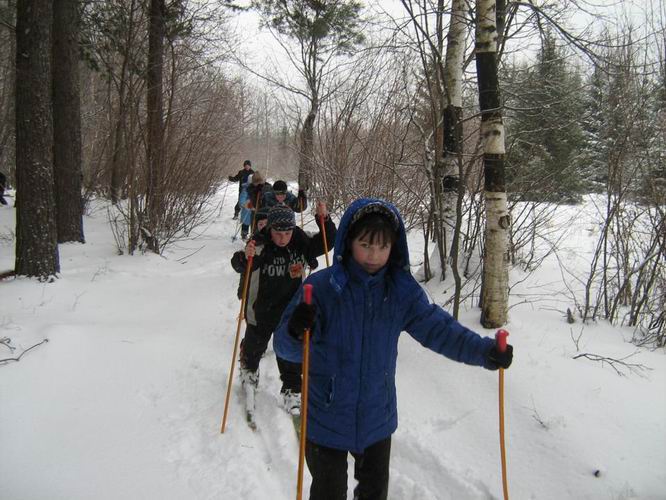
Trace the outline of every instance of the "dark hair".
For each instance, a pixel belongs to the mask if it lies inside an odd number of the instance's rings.
[[[347,234],[348,249],[352,241],[358,238],[364,238],[368,240],[370,244],[381,243],[388,243],[392,245],[396,242],[398,236],[391,220],[385,215],[379,212],[372,212],[360,217],[357,221],[353,222]]]
[[[250,160],[248,159],[249,160],[245,160],[243,164],[243,166],[247,166],[246,165],[250,166],[252,165]]]

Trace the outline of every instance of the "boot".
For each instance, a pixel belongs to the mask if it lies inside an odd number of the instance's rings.
[[[286,389],[286,390],[282,392],[283,400],[283,407],[290,415],[295,416],[300,415],[301,411],[301,393],[294,392],[290,389]]]
[[[251,371],[241,367],[239,372],[243,391],[245,395],[245,407],[247,415],[253,418],[255,407],[256,392],[258,385],[259,374],[258,371]]]

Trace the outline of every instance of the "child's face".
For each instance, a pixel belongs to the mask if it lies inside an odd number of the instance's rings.
[[[291,239],[293,231],[292,230],[284,231],[278,231],[272,228],[270,232],[271,234],[271,238],[274,244],[279,247],[284,247],[288,245]]]
[[[374,243],[370,243],[366,235],[361,235],[353,240],[351,245],[352,255],[354,259],[364,270],[370,274],[375,274],[385,266],[389,260],[391,249],[391,243],[382,241],[382,239],[376,239]]]
[[[267,219],[262,219],[258,221],[257,222],[257,230],[260,231],[267,225]]]

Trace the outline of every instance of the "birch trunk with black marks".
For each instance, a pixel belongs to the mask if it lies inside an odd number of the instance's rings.
[[[57,239],[53,168],[53,140],[51,51],[53,10],[52,2],[40,0],[22,0],[17,3],[16,50],[16,98],[16,184],[17,190],[16,211],[16,255],[15,270],[17,275],[32,276],[46,279],[59,272],[59,257]]]
[[[508,240],[510,220],[506,197],[504,162],[505,148],[505,134],[500,105],[500,96],[497,63],[497,49],[496,6],[495,0],[477,0],[476,45],[475,49],[481,116],[481,135],[483,146],[483,158],[486,220],[485,239],[485,249],[483,265],[483,283],[481,295],[481,323],[488,328],[496,328],[506,323],[508,315]]]
[[[450,243],[449,252],[455,285],[453,312],[455,318],[458,314],[462,282],[458,267],[460,228],[462,221],[462,197],[464,193],[464,186],[460,186],[463,165],[462,158],[462,147],[463,143],[462,130],[462,82],[463,64],[465,43],[464,0],[452,0],[450,28],[447,37],[447,46],[444,70],[444,87],[446,91],[446,105],[443,118],[443,150],[445,174],[443,180],[443,215],[445,222],[444,226],[447,233],[446,241]]]

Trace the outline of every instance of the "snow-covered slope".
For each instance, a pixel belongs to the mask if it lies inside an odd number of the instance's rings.
[[[196,239],[181,242],[164,255],[118,256],[101,202],[85,220],[86,244],[60,245],[62,274],[50,285],[23,278],[0,281],[0,337],[9,337],[16,352],[0,344],[0,358],[10,358],[46,338],[50,341],[25,354],[19,362],[0,363],[0,498],[9,500],[144,499],[294,499],[299,446],[289,417],[278,406],[279,379],[272,350],[262,359],[256,434],[244,424],[237,381],[225,434],[219,434],[239,306],[236,294],[238,275],[229,267],[229,258],[242,242],[232,242],[234,197],[219,193],[226,206]],[[582,351],[621,359],[637,350],[626,341],[632,332],[602,324],[585,326],[577,347],[561,311],[569,307],[556,263],[549,261],[513,291],[509,340],[515,347],[514,365],[505,373],[509,492],[514,499],[666,499],[666,360],[663,352],[638,351],[629,361],[651,369],[621,377],[605,364],[572,357]],[[400,343],[398,379],[400,425],[393,438],[390,499],[478,499],[502,497],[497,418],[497,373],[455,363],[427,351],[405,334]],[[0,207],[0,270],[13,268],[14,208]],[[582,221],[571,229],[571,257],[583,254],[592,239]],[[463,310],[460,320],[480,332],[478,309]],[[432,281],[427,287],[434,300],[442,300],[444,285]],[[573,337],[580,335],[581,324],[573,324]]]

